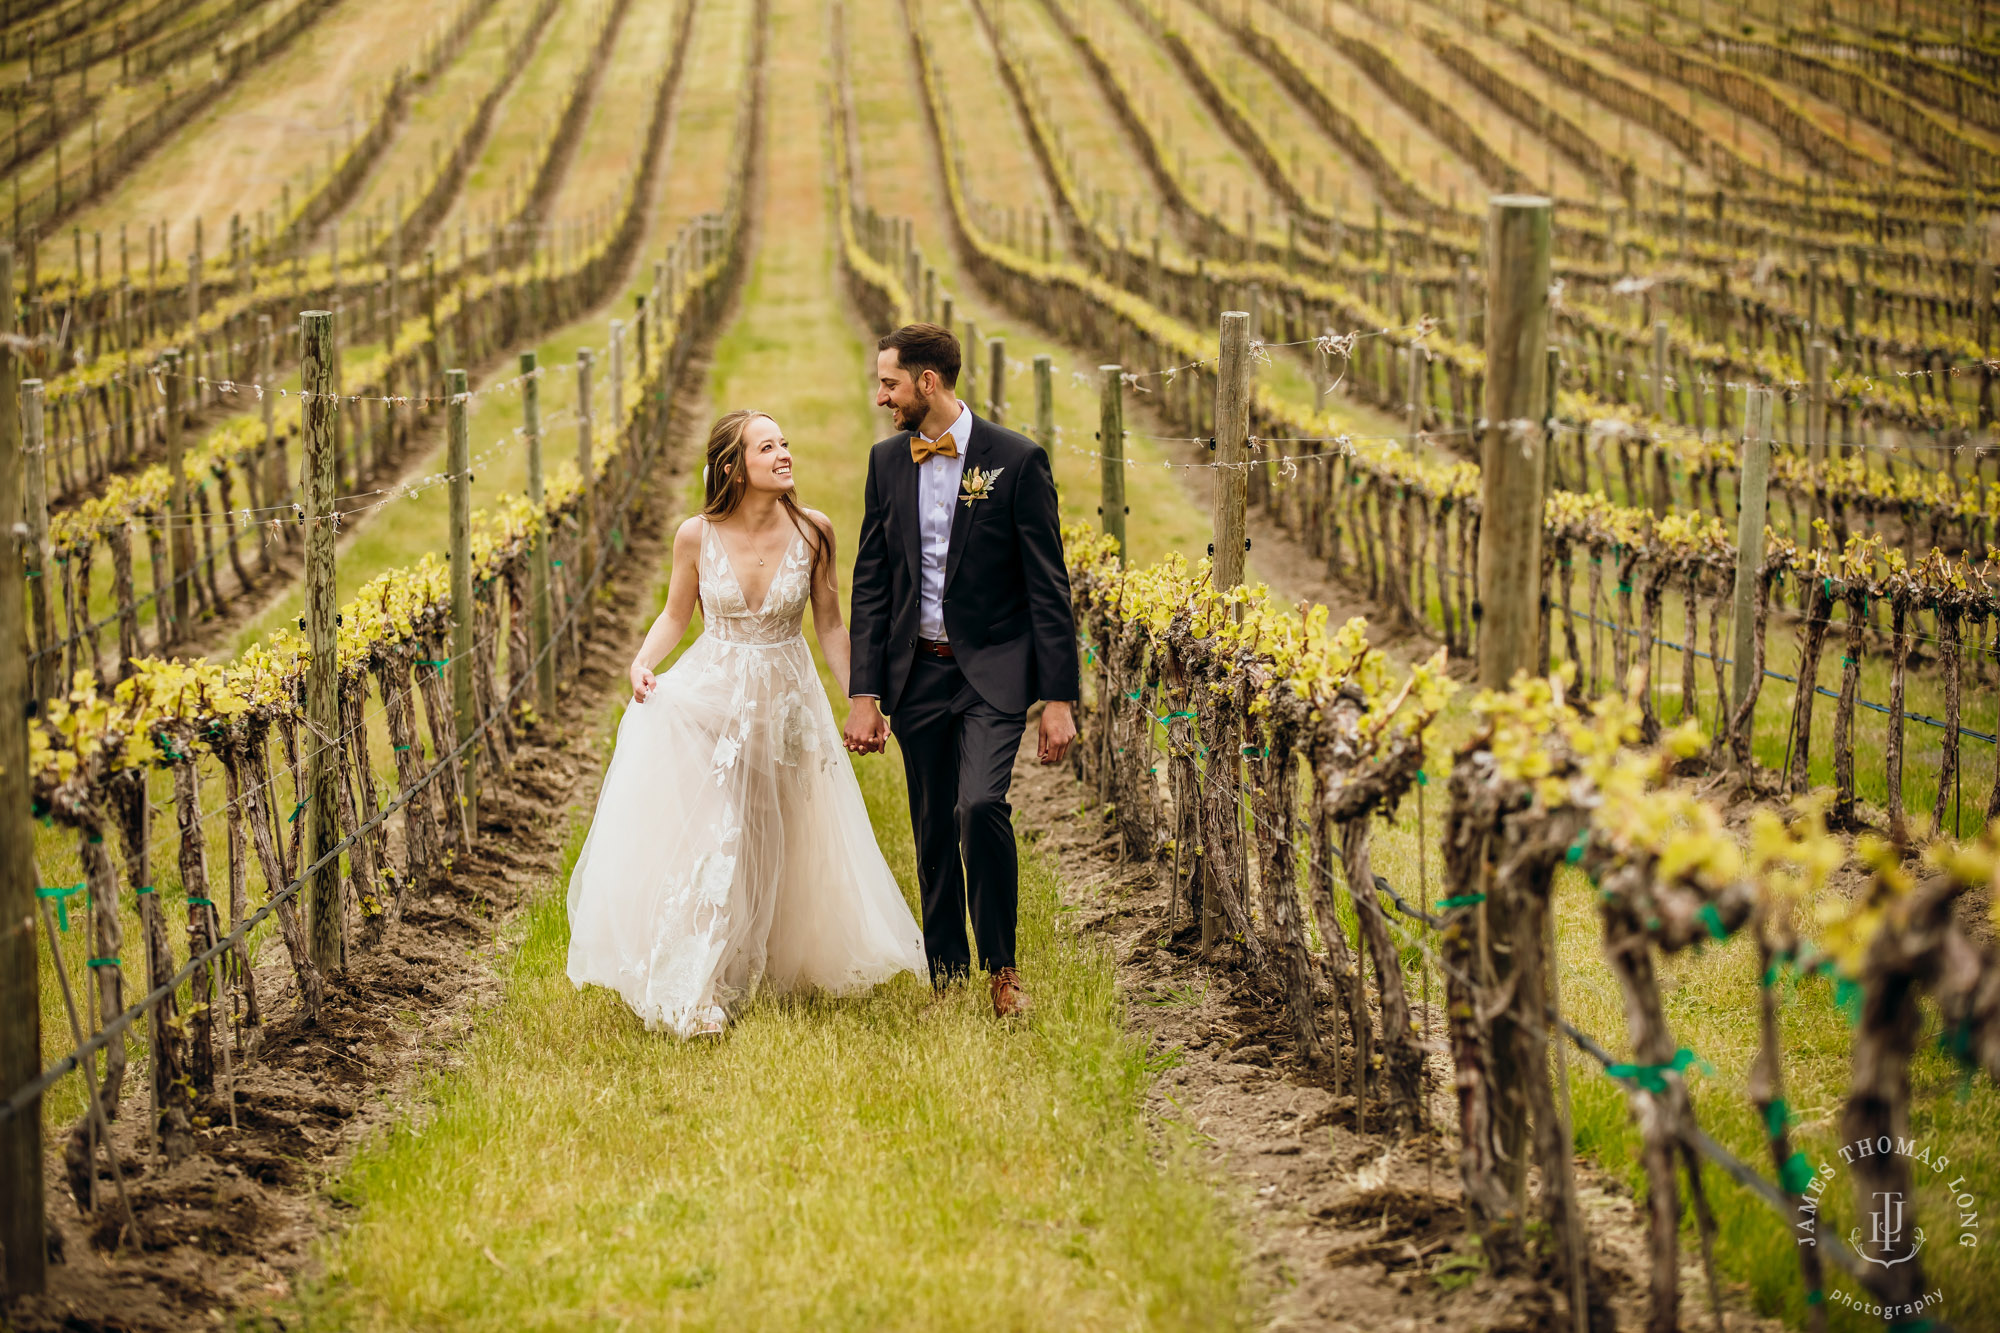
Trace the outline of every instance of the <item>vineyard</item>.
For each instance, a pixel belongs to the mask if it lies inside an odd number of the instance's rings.
[[[1963,0],[1801,6],[1679,0],[761,0],[8,0],[0,6],[0,161],[0,551],[0,769],[0,1259],[8,1327],[195,1328],[213,1315],[377,1328],[655,1321],[789,1327],[1270,1326],[1988,1328],[2000,1320],[1981,1207],[2000,1191],[2000,329],[2000,23]],[[785,424],[802,489],[855,550],[878,335],[921,319],[961,338],[960,398],[1046,449],[1058,480],[1086,685],[1076,762],[1020,778],[1024,966],[1039,1006],[1018,1033],[899,984],[853,1004],[762,1002],[723,1046],[681,1049],[568,987],[562,891],[617,724],[626,656],[654,614],[710,417],[754,405]],[[889,864],[914,893],[901,772],[854,759]],[[1255,1121],[1286,1146],[1232,1147]]]

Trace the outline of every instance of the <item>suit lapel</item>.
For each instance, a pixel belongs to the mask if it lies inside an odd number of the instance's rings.
[[[904,550],[913,587],[921,583],[921,547],[919,483],[919,470],[911,458],[908,446],[909,435],[906,431],[897,454],[898,482]]]
[[[949,589],[961,562],[969,532],[973,506],[954,497],[951,533],[948,548],[944,587]],[[985,467],[990,449],[984,422],[975,417],[970,432],[961,479],[961,490],[964,478],[970,477],[974,469]]]

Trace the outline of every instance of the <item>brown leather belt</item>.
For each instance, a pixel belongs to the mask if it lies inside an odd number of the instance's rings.
[[[949,642],[919,638],[916,641],[916,650],[923,654],[942,659],[952,659],[956,656]]]

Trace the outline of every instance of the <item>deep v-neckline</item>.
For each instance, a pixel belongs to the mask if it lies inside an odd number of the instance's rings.
[[[753,609],[749,606],[745,586],[721,537],[716,524],[704,517],[705,530],[714,543],[722,564],[729,576],[747,615],[754,617],[762,615],[800,536],[795,528],[780,557],[780,563],[766,587],[757,607]]]

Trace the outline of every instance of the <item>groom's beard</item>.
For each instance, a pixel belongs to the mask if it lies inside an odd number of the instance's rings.
[[[920,403],[910,407],[893,407],[893,418],[899,430],[916,432],[925,418],[926,410],[924,404]]]

